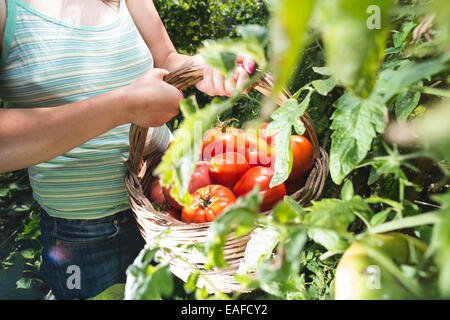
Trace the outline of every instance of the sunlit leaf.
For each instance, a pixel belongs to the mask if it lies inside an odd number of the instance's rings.
[[[143,248],[133,263],[126,271],[127,275],[124,298],[126,300],[159,300],[165,297],[170,297],[174,289],[174,285],[173,276],[169,269],[169,263],[160,263],[156,265],[152,264],[155,253],[160,249],[156,248]]]
[[[333,121],[330,128],[334,130],[332,137],[332,142],[330,154],[330,174],[333,180],[336,184],[340,184],[344,177],[354,169],[366,156],[371,147],[373,140],[377,134],[383,132],[386,125],[384,115],[386,107],[378,102],[369,99],[363,100],[347,92],[337,100],[335,104],[337,109],[332,116]]]
[[[273,96],[277,98],[281,88],[285,86],[293,72],[300,57],[302,47],[305,45],[305,37],[311,14],[314,8],[315,0],[276,0],[270,2],[271,6],[271,38],[272,42],[271,51],[271,69],[277,79],[273,89]]]
[[[337,83],[349,89],[353,94],[363,98],[368,97],[375,84],[376,74],[382,63],[388,31],[387,27],[391,10],[394,2],[390,0],[373,1],[369,0],[320,0],[318,8],[315,12],[315,25],[320,31],[323,39],[327,65]]]

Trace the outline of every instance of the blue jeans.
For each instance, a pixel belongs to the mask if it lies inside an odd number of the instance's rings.
[[[134,218],[129,210],[125,211],[103,218],[90,220],[80,219],[64,219],[51,217],[42,209],[41,216],[41,235],[43,247],[41,273],[45,281],[57,299],[85,299],[95,296],[115,283],[125,283],[126,277],[126,269],[133,261],[145,244],[139,232]]]

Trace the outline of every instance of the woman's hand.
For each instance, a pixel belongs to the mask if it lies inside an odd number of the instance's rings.
[[[127,111],[125,122],[132,123],[144,127],[159,127],[166,123],[179,113],[179,104],[183,97],[182,92],[175,87],[167,83],[163,79],[168,71],[156,68],[149,71],[139,78],[134,81],[128,86],[121,89],[127,101]]]
[[[242,89],[249,80],[249,75],[253,73],[255,65],[255,61],[245,55],[238,55],[236,61],[238,65],[235,69],[230,79],[227,79],[221,74],[211,68],[201,55],[195,55],[192,60],[192,65],[202,66],[204,70],[204,78],[196,84],[197,89],[211,96],[231,96],[235,88]],[[246,93],[250,90],[247,90],[243,93]]]

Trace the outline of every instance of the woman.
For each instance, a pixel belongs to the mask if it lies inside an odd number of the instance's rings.
[[[240,56],[237,62],[245,67],[238,67],[232,79],[226,80],[207,66],[201,56],[189,57],[176,52],[151,0],[0,0],[1,52],[0,75],[0,94],[6,108],[0,110],[0,173],[28,167],[33,194],[42,208],[41,225],[43,248],[41,273],[57,299],[87,298],[95,295],[115,283],[125,281],[125,270],[144,246],[131,215],[124,185],[125,165],[129,149],[128,134],[130,123],[149,127],[148,152],[164,150],[172,137],[165,123],[178,113],[179,103],[183,96],[179,90],[163,81],[163,76],[181,65],[191,63],[205,67],[205,78],[196,85],[198,89],[210,95],[230,95],[234,86],[242,87],[253,67],[253,62]]]

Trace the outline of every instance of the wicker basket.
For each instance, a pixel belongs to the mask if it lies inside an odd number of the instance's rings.
[[[200,276],[197,286],[205,286],[210,294],[217,290],[226,293],[245,291],[237,281],[234,276],[244,256],[246,245],[251,235],[238,238],[230,236],[227,240],[224,250],[224,254],[228,267],[224,269],[205,270],[206,257],[192,249],[188,249],[186,245],[205,242],[208,235],[208,230],[211,223],[190,224],[179,221],[155,210],[148,198],[150,184],[153,178],[152,173],[161,158],[162,154],[153,154],[143,161],[143,152],[148,129],[132,125],[130,132],[130,156],[127,162],[128,172],[125,182],[129,197],[130,206],[134,214],[142,236],[148,244],[156,237],[161,235],[159,257],[164,260],[169,259],[175,255],[183,259],[171,259],[170,269],[172,273],[185,281],[192,272],[192,265],[201,270],[209,281],[205,281]],[[317,200],[321,195],[328,172],[328,155],[319,145],[315,131],[310,117],[305,113],[302,118],[306,131],[305,135],[312,143],[314,150],[315,161],[303,187],[289,195],[301,205],[306,206],[313,200]],[[182,90],[195,84],[203,78],[203,71],[200,67],[191,66],[180,69],[167,75],[164,80]],[[253,88],[266,95],[270,93],[273,83],[272,79],[269,74],[265,74]],[[290,98],[290,94],[284,91],[280,98],[279,105]],[[165,231],[170,227],[170,233]]]

